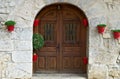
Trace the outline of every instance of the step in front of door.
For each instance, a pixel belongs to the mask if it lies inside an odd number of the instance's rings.
[[[87,78],[86,74],[34,74],[32,78],[33,79],[87,79]]]

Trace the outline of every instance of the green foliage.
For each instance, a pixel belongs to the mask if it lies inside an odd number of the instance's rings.
[[[9,20],[10,21],[6,21],[5,24],[5,25],[9,26],[14,25],[17,23],[15,21]]]
[[[106,27],[106,25],[104,24],[99,24],[96,26],[102,27]]]
[[[33,49],[35,49],[35,50],[43,47],[44,43],[44,39],[42,35],[40,34],[35,33],[34,35],[33,33]]]
[[[111,30],[114,32],[120,32],[120,29],[115,29],[117,30]]]

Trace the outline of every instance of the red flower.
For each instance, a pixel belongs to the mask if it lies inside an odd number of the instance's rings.
[[[105,30],[105,27],[103,27],[97,26],[98,30],[98,33],[103,34]]]
[[[85,17],[83,20],[83,25],[87,27],[88,25],[88,21]]]
[[[10,32],[14,31],[14,26],[12,24],[11,26],[7,26],[8,31]]]
[[[113,32],[114,37],[115,39],[119,39],[120,37],[120,32]]]
[[[83,62],[85,65],[88,64],[88,58],[87,57],[83,57]]]
[[[38,56],[35,52],[33,55],[33,62],[36,62],[38,58]]]
[[[34,24],[33,24],[35,27],[39,25],[39,19],[35,19],[34,22]]]

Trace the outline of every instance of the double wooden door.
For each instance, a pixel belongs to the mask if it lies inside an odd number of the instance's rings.
[[[34,32],[36,32],[42,34],[45,40],[45,44],[43,48],[41,48],[38,52],[39,57],[34,69],[35,69],[36,72],[73,72],[79,72],[81,73],[86,72],[86,65],[83,64],[82,59],[82,58],[86,56],[86,35],[87,29],[82,24],[83,14],[75,8],[68,5],[61,4],[61,5],[56,4],[56,5],[49,6],[45,8],[38,14],[37,19],[40,19],[40,23],[38,27],[36,27]]]

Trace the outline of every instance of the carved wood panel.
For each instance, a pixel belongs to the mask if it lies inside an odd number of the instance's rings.
[[[82,59],[82,58],[86,56],[86,37],[87,33],[86,29],[82,24],[82,18],[84,17],[81,11],[77,11],[79,10],[75,8],[67,5],[59,5],[59,8],[57,4],[53,5],[55,6],[50,6],[41,11],[42,12],[38,14],[37,18],[40,19],[41,23],[40,21],[39,27],[34,28],[37,30],[35,32],[41,33],[43,36],[45,40],[45,44],[43,48],[40,49],[38,53],[39,57],[35,69],[36,67],[36,72],[57,72],[77,72],[82,73],[86,71],[86,66],[83,64]]]

